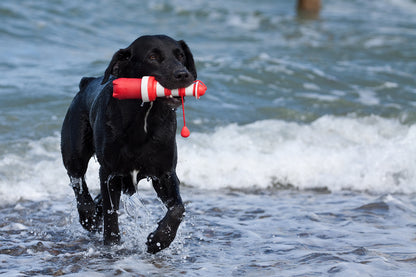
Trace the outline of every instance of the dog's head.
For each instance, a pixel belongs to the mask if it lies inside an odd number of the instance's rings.
[[[135,40],[131,45],[124,49],[121,49],[115,53],[105,73],[102,83],[106,83],[111,75],[120,78],[141,78],[144,76],[154,76],[157,81],[164,87],[170,89],[174,89],[189,86],[197,77],[193,56],[187,45],[184,41],[177,41],[167,36],[160,35],[154,36],[142,36]]]

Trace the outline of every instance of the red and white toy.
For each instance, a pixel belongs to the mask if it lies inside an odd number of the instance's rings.
[[[200,96],[204,95],[207,89],[204,83],[198,80],[186,88],[182,88],[170,90],[163,87],[157,82],[153,76],[146,76],[140,79],[138,78],[118,78],[113,81],[113,97],[121,100],[126,99],[142,99],[143,102],[148,102],[155,101],[157,97],[181,97],[182,101],[182,105],[184,125],[180,134],[184,137],[188,137],[190,134],[189,130],[186,126],[185,121],[185,114],[183,100],[183,96],[193,96],[198,99]]]
[[[113,97],[120,99],[142,99],[143,102],[148,102],[155,101],[157,97],[168,97],[172,96],[174,97],[193,96],[198,99],[200,96],[204,95],[207,88],[202,82],[198,80],[186,88],[182,88],[170,90],[163,87],[157,82],[153,76],[146,76],[141,79],[137,78],[118,78],[113,81]]]

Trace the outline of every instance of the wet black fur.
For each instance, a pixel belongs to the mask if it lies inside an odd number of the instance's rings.
[[[180,100],[159,98],[152,103],[143,103],[139,100],[118,100],[112,97],[112,80],[122,77],[139,78],[146,76],[153,76],[166,88],[173,89],[188,86],[196,79],[197,75],[192,54],[184,41],[178,41],[166,36],[141,36],[125,49],[121,49],[115,53],[103,77],[82,79],[79,86],[80,90],[71,103],[63,123],[61,138],[61,148],[64,165],[70,178],[77,202],[80,222],[83,227],[90,231],[100,230],[103,218],[104,244],[110,245],[120,243],[117,211],[119,207],[121,191],[132,195],[136,189],[134,181],[150,177],[156,192],[168,209],[164,218],[160,221],[157,229],[149,235],[147,240],[148,252],[155,253],[169,246],[174,239],[185,210],[179,192],[179,182],[176,172],[177,155],[175,135],[177,126],[175,109],[180,105]],[[100,176],[101,192],[93,201],[84,178],[90,158],[95,154],[100,166]],[[138,174],[133,177],[133,172]]]

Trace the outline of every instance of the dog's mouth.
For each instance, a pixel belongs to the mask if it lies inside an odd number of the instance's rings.
[[[163,103],[167,104],[170,108],[175,109],[182,105],[182,102],[180,97],[178,97],[168,96],[164,98],[162,97],[157,99],[157,101],[161,101],[159,102]]]
[[[171,96],[173,95],[169,96],[158,98],[159,101],[167,104],[170,108],[175,109],[182,105],[182,100],[184,103],[185,99],[177,96]],[[194,80],[187,82],[182,82],[174,84],[170,84],[169,82],[165,82],[162,78],[157,78],[159,77],[155,76],[156,81],[160,83],[162,87],[172,90],[181,88],[185,88],[193,84]]]

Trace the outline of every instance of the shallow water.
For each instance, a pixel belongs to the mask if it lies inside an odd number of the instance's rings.
[[[75,212],[67,212],[75,207],[69,197],[52,201],[21,201],[2,209],[1,222],[5,222],[0,227],[3,242],[0,248],[2,269],[0,273],[4,276],[27,276],[72,274],[81,276],[87,274],[95,276],[215,276],[318,276],[335,274],[342,276],[413,276],[416,256],[413,250],[416,245],[414,231],[416,202],[409,196],[385,195],[379,196],[350,192],[333,193],[312,191],[280,190],[258,191],[234,191],[210,192],[186,188],[182,192],[187,208],[186,219],[181,227],[177,238],[170,248],[157,255],[147,254],[144,247],[147,235],[152,229],[162,209],[160,202],[156,201],[150,190],[144,189],[136,199],[123,198],[124,203],[140,200],[144,206],[136,206],[135,212],[128,215],[123,208],[121,214],[122,245],[110,248],[104,247],[99,234],[90,235],[78,225]]]
[[[415,0],[344,1],[340,0],[324,1],[319,19],[307,20],[295,16],[295,1],[219,1],[154,0],[148,3],[103,1],[85,3],[81,1],[0,1],[0,69],[2,73],[0,80],[0,276],[84,275],[99,276],[320,276],[414,276],[416,260],[416,112],[416,54],[416,4]],[[188,139],[178,138],[179,161],[177,170],[187,211],[186,217],[172,246],[156,255],[145,253],[145,240],[165,211],[147,182],[141,182],[139,194],[131,198],[123,197],[124,208],[120,211],[123,245],[111,248],[103,247],[101,234],[87,234],[79,224],[72,191],[61,161],[59,145],[62,120],[83,76],[101,76],[114,52],[129,45],[139,35],[160,33],[185,40],[194,54],[199,77],[208,87],[207,93],[198,101],[191,99],[186,100],[187,122],[192,133]],[[98,192],[98,163],[92,159],[86,176],[92,192]]]

